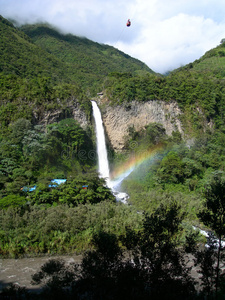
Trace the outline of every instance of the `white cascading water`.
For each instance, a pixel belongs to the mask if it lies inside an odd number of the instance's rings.
[[[97,105],[95,101],[90,101],[92,102],[93,114],[95,120],[96,128],[97,149],[98,159],[98,169],[100,176],[100,177],[105,178],[107,183],[109,180],[109,166],[107,153],[104,130],[103,123],[100,110]]]
[[[126,193],[122,193],[115,190],[115,188],[118,184],[118,182],[114,182],[110,180],[110,174],[109,165],[106,146],[104,128],[100,110],[95,101],[91,101],[92,103],[93,115],[95,120],[96,128],[97,151],[98,157],[98,168],[99,174],[101,178],[105,178],[107,186],[111,189],[113,193],[117,200],[122,202],[127,204],[127,200],[129,197]],[[121,183],[124,178],[120,180]]]

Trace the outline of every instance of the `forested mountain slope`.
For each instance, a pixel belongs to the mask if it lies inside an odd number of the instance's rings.
[[[217,47],[206,52],[201,58],[194,61],[194,62],[180,68],[176,70],[178,71],[187,70],[194,72],[204,73],[207,74],[212,77],[217,78],[224,78],[225,76],[225,40],[223,39]]]
[[[29,37],[20,30],[14,27],[12,24],[2,17],[0,17],[0,33],[1,37],[0,58],[0,85],[1,89],[0,100],[0,115],[1,133],[7,130],[9,123],[20,118],[34,120],[34,112],[61,107],[70,98],[74,97],[81,102],[86,100],[83,92],[78,83],[69,84],[70,79],[67,75],[67,71],[64,63],[60,60],[34,44]]]
[[[112,72],[129,72],[135,74],[154,73],[144,63],[110,46],[94,42],[86,38],[79,37],[69,34],[62,34],[48,25],[37,24],[35,25],[26,25],[21,28],[32,40],[34,43],[64,62],[67,69],[67,73],[71,75],[71,80],[76,80],[85,87],[91,89],[91,85],[97,86],[101,85],[105,76]]]
[[[152,72],[145,64],[109,46],[99,44],[86,39],[70,35],[63,35],[45,25],[40,25],[28,26],[23,27],[24,32],[19,29],[14,27],[12,24],[2,17],[0,17],[1,46],[0,53],[0,57],[1,75],[4,75],[4,81],[1,82],[2,88],[8,89],[13,88],[13,93],[12,97],[22,96],[26,97],[29,89],[31,89],[31,85],[36,83],[31,80],[40,81],[40,86],[47,85],[50,90],[50,85],[57,86],[55,85],[70,84],[81,87],[91,89],[96,93],[102,80],[108,73],[113,71],[124,72]],[[11,97],[5,92],[1,97],[6,99]],[[30,34],[30,38],[23,32]],[[22,85],[19,89],[17,84]],[[94,85],[96,89],[91,88]],[[45,85],[46,79],[48,79]]]
[[[1,69],[1,73],[5,75],[12,75],[23,78],[33,78],[37,76],[49,76],[52,72],[53,74],[57,68],[58,70],[63,69],[63,64],[57,59],[50,55],[45,51],[41,50],[41,48],[35,45],[26,34],[14,27],[12,24],[2,17],[0,17],[1,51],[0,59]],[[63,75],[59,73],[59,75]]]
[[[68,106],[68,100],[75,99],[84,107],[86,113],[90,115],[90,105],[89,96],[101,91],[104,79],[111,71],[125,72],[129,71],[131,74],[146,73],[153,73],[145,64],[109,46],[96,43],[84,38],[80,38],[75,36],[61,34],[47,25],[43,25],[24,26],[23,31],[2,17],[0,17],[0,32],[1,36],[0,59],[0,81],[1,93],[0,97],[1,103],[4,103],[4,107],[0,106],[0,123],[5,127],[13,120],[23,117],[31,120],[33,110],[43,111],[57,109],[57,108],[64,109]]]

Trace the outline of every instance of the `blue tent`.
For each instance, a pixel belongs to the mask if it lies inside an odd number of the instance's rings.
[[[57,187],[61,184],[66,182],[66,179],[55,179],[51,180],[51,182],[53,184],[49,184],[49,187]],[[26,187],[26,186],[20,189],[23,191],[26,192],[30,192],[34,191],[37,187],[35,184],[33,187]]]

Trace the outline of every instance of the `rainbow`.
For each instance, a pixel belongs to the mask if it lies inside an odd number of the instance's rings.
[[[132,173],[135,168],[136,168],[144,162],[150,160],[150,159],[153,161],[158,153],[163,149],[164,145],[162,144],[158,144],[147,150],[135,152],[131,157],[121,165],[115,168],[110,174],[110,186],[114,187],[118,185],[128,176]]]

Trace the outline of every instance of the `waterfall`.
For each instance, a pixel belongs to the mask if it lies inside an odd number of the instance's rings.
[[[95,101],[90,101],[92,102],[93,114],[95,120],[96,128],[97,149],[98,159],[98,169],[100,176],[101,177],[106,179],[106,181],[109,181],[109,166],[107,153],[104,130],[103,123],[100,110]]]
[[[126,193],[122,193],[116,190],[115,189],[118,184],[118,182],[114,182],[110,180],[110,174],[109,165],[106,146],[104,128],[100,110],[97,105],[95,101],[90,101],[92,102],[93,114],[95,120],[96,128],[97,151],[98,157],[98,169],[100,176],[101,177],[106,179],[106,183],[107,185],[112,191],[117,201],[120,201],[126,204],[127,204],[127,200],[129,197]],[[124,178],[120,181],[122,182]]]
[[[107,186],[111,189],[117,201],[120,201],[126,204],[127,204],[127,200],[129,197],[126,193],[122,193],[115,190],[115,188],[118,184],[118,182],[112,182],[109,177],[109,163],[107,153],[105,138],[105,134],[102,119],[101,113],[96,102],[95,101],[91,101],[92,104],[93,114],[95,120],[96,136],[97,143],[98,165],[98,170],[100,177],[105,178]]]

